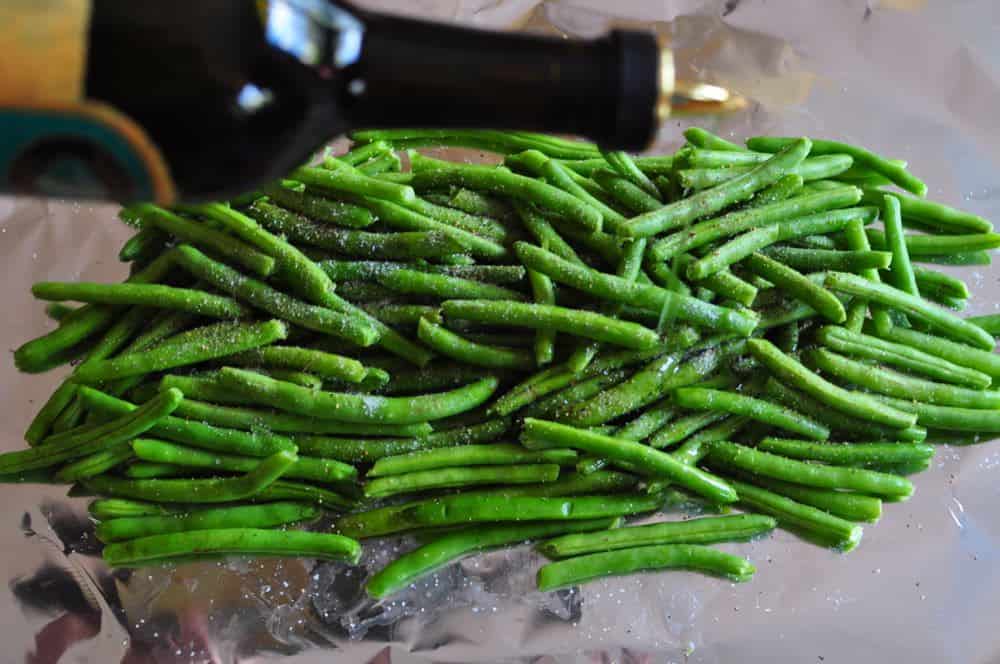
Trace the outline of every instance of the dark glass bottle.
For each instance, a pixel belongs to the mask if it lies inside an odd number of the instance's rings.
[[[174,0],[170,1],[91,0],[82,104],[110,109],[116,120],[103,128],[124,138],[124,149],[76,129],[73,136],[34,142],[30,158],[20,158],[19,181],[44,194],[46,186],[71,195],[96,194],[73,189],[98,184],[96,196],[192,200],[226,198],[282,176],[330,139],[355,127],[484,127],[546,131],[582,135],[611,148],[640,149],[650,141],[658,124],[655,113],[659,89],[659,49],[653,35],[618,30],[591,42],[475,30],[371,13],[327,0],[275,0],[264,3],[228,0]]]

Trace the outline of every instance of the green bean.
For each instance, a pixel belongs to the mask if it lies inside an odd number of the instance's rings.
[[[364,495],[369,498],[380,498],[405,493],[417,492],[435,489],[460,487],[487,484],[524,484],[554,481],[559,476],[559,466],[554,464],[535,464],[531,465],[489,466],[467,466],[440,468],[375,478],[367,481],[364,487]]]
[[[806,139],[800,139],[770,160],[756,167],[750,172],[732,179],[719,186],[669,204],[658,210],[634,217],[623,226],[623,232],[630,235],[644,237],[658,234],[667,230],[683,226],[700,217],[715,213],[733,204],[749,199],[758,191],[772,184],[801,162],[810,149],[810,142]]]
[[[851,360],[825,349],[812,349],[808,357],[810,362],[825,372],[874,392],[904,399],[911,399],[946,406],[957,406],[975,409],[993,409],[1000,408],[1000,392],[987,390],[970,389],[916,378],[868,364]]]
[[[218,203],[210,203],[188,208],[195,213],[201,215],[225,228],[245,241],[276,259],[280,273],[295,293],[312,303],[337,309],[333,283],[319,267],[298,249],[282,238],[274,235],[263,228],[254,220],[246,215]],[[225,292],[231,292],[224,288],[219,288]]]
[[[181,443],[218,452],[258,457],[270,456],[280,451],[295,451],[295,445],[288,437],[261,432],[248,432],[231,429],[216,427],[171,416],[167,416],[154,424],[148,433]],[[81,386],[80,395],[88,409],[111,415],[119,416],[134,412],[139,408],[146,408],[152,401],[139,407],[89,387]],[[176,390],[166,389],[167,394]]]
[[[359,306],[370,315],[386,325],[399,326],[409,326],[416,325],[421,318],[427,317],[432,320],[440,320],[440,315],[437,308],[429,305],[373,303],[360,302]]]
[[[80,365],[75,373],[76,380],[85,383],[102,383],[118,378],[140,375],[225,357],[232,354],[272,343],[287,337],[288,327],[283,321],[271,320],[260,323],[224,323],[206,326],[186,333],[185,340],[140,352],[121,355],[113,359],[88,361]]]
[[[648,443],[652,448],[663,449],[679,443],[700,430],[726,418],[726,413],[711,411],[695,413],[681,417],[654,432]]]
[[[57,433],[73,427],[77,424],[84,412],[77,396],[77,386],[72,375],[55,390],[33,419],[25,433],[25,440],[32,446],[37,445],[50,430]],[[84,362],[97,361],[111,356],[129,341],[141,326],[145,324],[150,314],[148,309],[137,307],[131,309],[106,330],[100,339],[86,354]]]
[[[882,500],[877,497],[856,493],[811,487],[743,472],[736,469],[730,469],[737,477],[749,483],[803,504],[817,508],[834,516],[848,521],[876,523],[882,515]]]
[[[574,264],[540,248],[524,243],[516,243],[516,250],[519,257],[528,268],[545,274],[554,280],[612,302],[635,305],[656,312],[668,311],[670,316],[698,325],[748,335],[757,323],[752,316],[706,303],[694,298],[649,285],[641,284]]]
[[[538,572],[537,583],[539,590],[545,592],[582,583],[605,576],[622,575],[643,571],[655,571],[669,569],[682,569],[725,577],[738,583],[750,580],[756,570],[753,565],[740,557],[704,546],[683,544],[668,544],[637,547],[614,551],[579,556],[544,565]]]
[[[618,320],[585,310],[578,310],[557,306],[508,301],[484,300],[448,300],[441,304],[445,316],[503,326],[527,327],[533,329],[553,329],[557,331],[635,349],[646,349],[654,347],[658,341],[658,334],[638,324]]]
[[[669,455],[639,443],[597,434],[556,423],[527,418],[524,424],[522,439],[526,446],[546,446],[573,447],[608,459],[614,464],[623,463],[631,468],[637,468],[649,476],[668,479],[699,495],[720,503],[731,502],[736,499],[736,495],[725,482],[696,468],[681,464]]]
[[[61,321],[67,316],[74,312],[78,308],[58,302],[54,302],[46,305],[45,310],[46,315],[51,319],[57,322]]]
[[[37,282],[32,287],[32,294],[43,300],[74,300],[96,304],[149,306],[184,311],[215,318],[234,318],[245,317],[250,313],[247,308],[230,298],[196,290],[156,284],[106,284],[90,282]]]
[[[447,203],[450,206],[470,214],[486,218],[491,218],[502,222],[514,220],[514,209],[504,200],[477,192],[470,189],[458,187],[453,189]]]
[[[677,173],[681,185],[687,190],[702,190],[720,185],[736,177],[749,173],[758,165],[765,162],[758,162],[754,165],[734,165],[719,167],[704,167],[680,169]],[[805,181],[820,180],[837,176],[847,170],[852,165],[852,159],[846,155],[829,155],[804,159],[800,164],[790,171],[790,174],[797,175]],[[744,155],[753,153],[740,153]]]
[[[366,584],[366,593],[375,598],[383,598],[398,591],[418,578],[471,553],[501,546],[518,544],[530,540],[568,533],[585,532],[613,527],[616,519],[603,518],[568,522],[548,522],[464,528],[453,533],[448,533],[396,559],[369,579]]]
[[[502,243],[507,240],[507,228],[502,224],[494,219],[470,214],[453,208],[447,205],[437,205],[418,197],[409,207],[424,215],[443,223],[483,237],[494,242]]]
[[[157,503],[143,502],[117,498],[102,498],[92,501],[88,507],[89,514],[96,519],[103,521],[120,518],[150,516],[161,516],[174,513],[173,510]]]
[[[516,201],[513,204],[523,224],[540,245],[564,259],[580,265],[586,265],[573,248],[559,234],[553,227],[550,221],[537,212],[527,203]]]
[[[563,416],[565,422],[579,426],[593,426],[603,424],[658,400],[674,389],[699,382],[715,370],[719,365],[739,345],[730,345],[711,350],[682,363],[680,354],[664,355],[655,359],[630,378],[569,409]]]
[[[882,251],[864,251],[808,249],[785,246],[773,246],[764,249],[762,253],[792,268],[811,271],[822,271],[833,270],[849,272],[858,272],[868,269],[883,269],[888,267],[892,260],[892,253]]]
[[[194,475],[199,475],[206,474],[206,471],[188,468],[172,464],[141,461],[136,461],[123,469],[122,475],[127,478],[132,479],[150,479],[183,477],[190,478]],[[207,474],[215,474],[208,470]]]
[[[644,192],[656,199],[660,198],[659,192],[646,173],[641,170],[632,157],[623,151],[608,151],[602,150],[602,155],[614,171],[620,174]]]
[[[838,327],[826,326],[817,331],[817,339],[824,345],[839,352],[854,356],[870,359],[920,373],[940,381],[957,384],[980,390],[989,387],[991,380],[990,376],[977,370],[965,367],[909,346],[854,332]]]
[[[321,512],[312,505],[292,502],[276,502],[259,505],[245,505],[204,509],[172,515],[155,515],[118,518],[98,524],[96,534],[99,540],[106,543],[117,542],[170,533],[212,530],[223,528],[268,528],[315,519]]]
[[[762,339],[752,339],[747,341],[747,345],[753,356],[768,368],[778,379],[786,382],[839,411],[858,418],[895,428],[903,428],[911,426],[916,423],[916,417],[904,411],[889,408],[864,394],[845,390],[819,377],[793,358],[783,353],[771,343]]]
[[[911,219],[916,221],[923,225],[931,226],[947,232],[964,232],[989,233],[993,232],[993,226],[989,221],[980,216],[958,210],[940,203],[912,197],[896,192],[888,192],[865,187],[864,192],[865,203],[879,205],[883,196],[890,195],[898,200],[904,222]]]
[[[345,434],[368,436],[423,436],[431,433],[431,426],[426,423],[403,425],[378,425],[346,423],[243,408],[220,406],[185,398],[175,412],[177,416],[207,424],[247,431],[267,430],[280,433]],[[161,388],[175,386],[183,391],[183,387],[176,385],[174,379],[181,377],[166,376],[161,382]]]
[[[400,269],[408,269],[474,280],[498,285],[523,284],[526,276],[524,267],[517,265],[489,265],[447,266],[417,263],[405,263],[401,262],[338,260],[328,259],[318,263],[333,281],[356,280],[370,280],[392,271]]]
[[[155,228],[147,227],[143,227],[126,242],[120,250],[118,256],[120,262],[131,262],[139,260],[148,255],[156,256],[164,251],[167,241],[166,235]]]
[[[703,287],[720,296],[748,307],[754,303],[759,291],[756,286],[738,277],[727,269],[723,269],[700,281],[697,286]],[[689,265],[697,259],[689,254],[681,254],[674,259],[674,266],[678,273],[683,274]],[[649,263],[650,273],[655,277],[665,268],[656,263]]]
[[[818,509],[759,487],[736,480],[730,480],[738,492],[742,503],[749,507],[772,516],[777,519],[780,525],[798,532],[822,545],[837,548],[845,552],[855,548],[860,541],[863,533],[862,527]]]
[[[740,152],[746,150],[742,146],[725,140],[700,127],[690,127],[684,131],[684,135],[688,143],[699,148],[723,151],[733,151]]]
[[[456,185],[510,197],[539,205],[562,215],[590,231],[601,230],[603,217],[599,210],[579,200],[574,196],[548,184],[493,167],[467,164],[458,164],[430,159],[417,154],[411,154],[411,163],[414,170],[413,185],[418,188],[429,188]]]
[[[547,498],[602,494],[631,490],[638,483],[634,476],[616,472],[599,471],[589,475],[567,474],[554,481],[533,485],[506,486],[500,489],[485,489],[466,491],[463,495],[477,496],[490,500],[500,497],[524,497]],[[418,527],[414,524],[403,522],[400,517],[410,508],[419,504],[433,502],[438,498],[429,499],[374,509],[341,517],[336,523],[337,531],[348,536],[363,538],[382,536]]]
[[[878,443],[819,443],[808,441],[768,437],[757,442],[757,448],[774,454],[806,461],[815,461],[838,466],[857,466],[868,467],[901,464],[923,461],[933,458],[935,447],[924,444],[894,442]]]
[[[112,448],[98,451],[63,466],[55,476],[56,480],[67,483],[72,483],[84,478],[101,474],[135,457],[128,445],[118,445]]]
[[[882,401],[884,405],[914,414],[920,426],[950,431],[968,431],[983,434],[1000,432],[1000,410],[991,410],[937,405],[911,399],[901,399],[877,394],[876,399]]]
[[[251,498],[251,502],[263,504],[275,501],[284,501],[307,502],[317,505],[326,510],[335,511],[346,511],[356,507],[356,500],[313,484],[280,479],[275,481],[260,491]]]
[[[980,327],[990,334],[996,336],[1000,333],[1000,315],[996,314],[990,314],[986,315],[976,316],[966,318],[965,320]]]
[[[448,236],[434,231],[421,231],[386,233],[376,233],[359,230],[341,229],[313,222],[305,217],[262,201],[257,201],[247,210],[250,216],[271,232],[288,237],[292,241],[334,251],[341,255],[381,259],[434,258],[461,251],[464,247]]]
[[[913,486],[908,480],[894,475],[853,467],[829,466],[786,458],[769,452],[724,441],[715,441],[711,446],[707,459],[710,466],[716,460],[725,466],[734,467],[753,474],[819,488],[848,490],[871,494],[893,499],[906,499],[913,493]]]
[[[491,258],[500,258],[506,255],[507,251],[502,245],[495,241],[441,221],[404,206],[378,198],[358,196],[360,197],[347,197],[350,201],[364,206],[372,210],[380,221],[388,226],[406,231],[432,232],[445,236],[463,250],[473,255]]]
[[[698,518],[682,521],[664,522],[604,530],[585,534],[567,534],[540,543],[536,548],[548,558],[565,558],[592,553],[625,549],[641,546],[676,544],[710,544],[730,541],[747,540],[772,530],[777,522],[771,517],[753,514],[739,514],[726,516]]]
[[[692,387],[680,388],[674,392],[675,403],[679,406],[694,410],[702,410],[721,411],[750,418],[772,426],[795,432],[815,440],[827,440],[830,432],[827,427],[791,409],[780,406],[764,400],[733,392]]]
[[[305,328],[346,339],[363,346],[371,345],[378,339],[379,331],[373,327],[369,321],[333,311],[324,307],[314,306],[293,298],[261,282],[246,276],[223,264],[212,260],[191,246],[185,245],[176,248],[178,264],[199,278],[270,314]]]
[[[441,354],[456,360],[477,366],[492,368],[527,369],[534,366],[535,362],[531,354],[525,351],[489,346],[469,341],[426,319],[421,319],[418,325],[418,337],[432,349]]]
[[[159,502],[188,503],[216,503],[243,500],[253,496],[279,478],[294,464],[297,458],[294,453],[285,451],[277,453],[258,462],[254,469],[239,477],[216,479],[164,479],[132,480],[115,478],[105,475],[85,479],[83,483],[86,488],[101,494]]]
[[[120,445],[154,427],[174,410],[183,398],[178,390],[168,390],[133,412],[114,419],[100,426],[82,427],[51,436],[40,445],[29,449],[0,454],[0,474],[18,473],[50,467],[64,462],[115,448]]]
[[[943,255],[969,255],[981,251],[987,251],[1000,247],[1000,233],[979,233],[977,234],[951,235],[918,235],[910,234],[905,236],[905,245],[911,258],[919,261],[940,262],[937,257]],[[888,246],[884,232],[867,228],[866,232],[873,247],[877,249],[883,249]]]
[[[77,309],[62,321],[57,329],[40,337],[27,342],[14,351],[15,366],[20,370],[31,373],[41,372],[70,359],[83,351],[79,347],[85,340],[109,326],[118,312],[115,307],[86,305]],[[134,285],[154,283],[163,279],[173,265],[174,251],[168,250],[162,254],[139,272],[129,277],[125,283]]]
[[[928,435],[924,428],[913,426],[902,429],[887,426],[849,416],[821,401],[786,386],[773,378],[769,378],[765,385],[765,393],[772,398],[788,406],[796,409],[825,424],[833,430],[861,439],[921,441]]]
[[[536,373],[500,397],[489,409],[492,414],[505,416],[516,411],[543,396],[567,386],[577,379],[580,375],[563,365],[557,365]],[[626,351],[601,354],[584,370],[583,375],[595,375],[602,372],[633,365],[672,351],[686,349],[694,345],[698,339],[698,335],[689,328],[681,327],[673,337],[667,339],[658,347],[648,351]]]
[[[375,218],[371,211],[360,206],[345,202],[333,200],[310,192],[299,192],[280,185],[272,185],[265,188],[264,192],[270,201],[289,210],[302,214],[312,219],[323,222],[351,228],[364,228],[371,225],[375,222]]]
[[[138,439],[132,442],[132,447],[137,457],[144,461],[193,468],[214,469],[229,472],[249,472],[258,464],[259,459],[251,457],[215,453],[152,439]],[[310,457],[300,457],[285,471],[284,476],[293,479],[300,479],[324,483],[350,482],[357,478],[357,470],[352,466],[335,460]]]
[[[569,159],[582,159],[598,157],[600,153],[594,145],[584,142],[572,141],[530,132],[513,132],[475,129],[463,130],[408,129],[375,129],[355,131],[350,134],[351,139],[360,143],[370,143],[376,141],[384,141],[398,148],[451,146],[485,150],[505,154],[520,152],[527,149],[536,149],[553,157]]]
[[[365,463],[374,461],[383,457],[409,453],[420,450],[450,447],[491,442],[501,437],[510,428],[510,421],[503,419],[497,419],[470,426],[464,426],[449,430],[438,431],[428,435],[410,438],[337,438],[318,436],[296,436],[296,442],[303,453],[353,463]]]
[[[252,246],[234,237],[214,229],[203,223],[191,221],[169,211],[151,204],[142,203],[131,206],[129,212],[138,216],[144,224],[151,225],[177,238],[183,242],[198,246],[261,277],[267,277],[275,270],[275,261],[273,257],[259,251]]]
[[[475,299],[520,300],[527,299],[522,293],[500,286],[442,274],[435,274],[406,269],[400,269],[385,273],[377,277],[378,282],[396,292],[409,294],[426,295],[444,299]]]
[[[834,141],[814,139],[809,154],[814,156],[836,154],[850,155],[857,166],[869,169],[875,173],[883,176],[901,188],[922,197],[926,195],[927,187],[923,182],[911,174],[898,162],[887,159],[857,146]],[[746,140],[748,149],[771,153],[777,152],[800,140],[796,138],[762,137],[756,137]]]
[[[980,328],[959,318],[948,312],[928,303],[920,298],[883,284],[874,283],[851,274],[839,272],[828,272],[825,279],[825,285],[829,288],[893,308],[924,321],[933,327],[956,339],[986,350],[992,350],[995,345],[993,337]]]
[[[310,186],[334,192],[381,198],[395,203],[406,204],[415,200],[416,195],[412,187],[398,184],[365,175],[349,164],[328,157],[323,163],[323,168],[305,166],[293,170],[289,177]]]
[[[268,346],[246,352],[230,355],[225,358],[225,363],[232,366],[246,366],[297,370],[310,372],[325,379],[338,379],[356,383],[361,382],[370,370],[356,359],[312,349],[289,346]]]
[[[645,440],[672,421],[676,414],[676,410],[671,399],[667,397],[655,403],[649,407],[638,416],[620,427],[615,432],[615,437],[639,442]]]
[[[970,293],[964,281],[951,275],[918,266],[913,266],[916,281],[921,293],[925,291],[937,291],[949,296],[961,299],[969,298]]]
[[[886,243],[891,252],[893,257],[887,282],[900,290],[913,296],[920,296],[913,269],[907,248],[900,213],[899,200],[892,196],[887,195],[883,197],[882,218],[885,228]]]
[[[356,563],[360,555],[360,547],[355,541],[336,535],[296,531],[283,531],[249,528],[221,528],[156,535],[110,544],[103,551],[104,561],[113,567],[137,567],[157,563],[209,558],[232,555],[296,557],[308,557]]]
[[[468,445],[459,447],[424,450],[396,456],[384,457],[378,460],[367,473],[367,477],[378,477],[461,466],[508,466],[516,464],[554,464],[565,465],[574,463],[578,455],[571,450],[559,449],[532,451],[513,444],[500,443],[488,445]]]
[[[656,194],[647,191],[630,180],[610,170],[598,169],[593,172],[592,177],[611,197],[614,201],[624,208],[634,213],[639,214],[657,209],[663,205],[658,190]]]
[[[447,392],[416,397],[385,397],[310,390],[240,369],[224,368],[219,372],[222,384],[247,398],[251,402],[274,407],[302,415],[359,423],[412,424],[439,419],[472,409],[486,401],[499,384],[495,377],[487,377],[461,388]]]
[[[561,498],[509,495],[502,490],[496,490],[492,495],[476,494],[472,493],[446,496],[410,505],[400,513],[398,527],[432,527],[483,522],[550,520],[577,520],[620,516],[657,510],[664,500],[658,496],[626,494],[620,495],[596,495]]]
[[[895,326],[883,333],[879,331],[879,336],[896,343],[911,347],[915,349],[961,366],[978,370],[989,375],[996,381],[1000,376],[1000,357],[990,352],[973,348],[968,345],[933,335],[923,333]],[[971,326],[975,323],[966,323]]]
[[[758,251],[746,258],[743,263],[751,272],[768,281],[794,298],[805,303],[824,317],[836,323],[843,323],[846,319],[846,312],[843,305],[835,295],[797,271]]]
[[[528,270],[528,276],[535,304],[550,305],[556,305],[556,296],[552,281],[546,276],[533,270]],[[535,338],[533,347],[534,351],[535,365],[542,366],[552,362],[554,355],[554,347],[556,335],[554,330],[540,329],[535,331]]]
[[[547,183],[570,194],[586,205],[598,211],[602,217],[609,230],[615,231],[625,221],[625,217],[581,186],[574,178],[575,173],[556,161],[535,150],[529,150],[519,154],[508,156],[504,163],[519,170],[525,170],[544,179]]]
[[[535,417],[551,417],[555,419],[560,419],[573,409],[576,404],[588,399],[615,385],[620,383],[628,377],[630,372],[624,369],[613,370],[583,379],[536,402],[526,407],[520,412],[520,416]]]
[[[877,209],[865,207],[853,207],[819,213],[757,228],[729,240],[690,265],[687,270],[687,278],[695,280],[702,279],[771,245],[814,233],[829,233],[839,231],[856,219],[866,223],[875,219]]]
[[[394,153],[390,152],[373,158],[361,164],[356,165],[358,172],[368,176],[376,176],[385,173],[396,173],[400,172],[402,164],[401,159]]]

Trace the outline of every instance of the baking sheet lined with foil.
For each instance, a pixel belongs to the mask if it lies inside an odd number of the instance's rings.
[[[65,487],[5,486],[0,507],[0,559],[6,586],[0,592],[3,662],[374,662],[530,662],[540,664],[588,662],[854,662],[882,661],[986,663],[1000,661],[1000,637],[993,628],[1000,604],[1000,443],[963,448],[941,447],[931,470],[914,477],[916,495],[905,503],[887,504],[881,522],[867,528],[859,548],[846,556],[809,545],[782,531],[762,541],[724,546],[752,560],[759,570],[753,581],[739,585],[678,571],[596,581],[576,590],[540,594],[533,581],[542,559],[527,546],[475,556],[438,572],[384,603],[371,602],[361,592],[365,576],[414,543],[404,537],[369,545],[359,567],[300,560],[239,560],[113,572],[101,563],[83,498],[66,499]],[[599,0],[377,0],[364,5],[481,25],[593,36],[609,24],[649,26],[672,39],[684,77],[726,84],[758,101],[748,113],[707,125],[731,139],[757,134],[808,135],[852,141],[903,160],[930,185],[930,196],[1000,222],[1000,13],[994,1],[850,0],[620,0],[612,4]],[[0,198],[0,253],[5,261],[3,343],[8,350],[53,327],[28,291],[32,282],[47,279],[117,280],[126,272],[115,253],[130,232],[116,220],[114,207]],[[25,427],[64,374],[18,375],[9,354],[0,370],[2,450],[19,449]],[[957,268],[973,292],[968,314],[1000,311],[1000,267]],[[688,121],[670,121],[651,153],[674,150]]]

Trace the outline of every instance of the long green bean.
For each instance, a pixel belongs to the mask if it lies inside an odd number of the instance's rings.
[[[432,421],[470,410],[484,403],[496,389],[499,381],[493,377],[487,377],[461,388],[448,392],[411,397],[388,397],[310,390],[282,381],[277,381],[255,373],[233,368],[224,368],[219,372],[222,384],[244,396],[251,402],[274,407],[293,413],[327,419],[360,423],[411,424]]]
[[[772,530],[778,523],[771,517],[753,514],[740,514],[716,517],[707,517],[603,530],[584,534],[567,534],[540,543],[536,548],[548,558],[563,558],[599,552],[626,549],[639,546],[674,544],[710,544],[729,541],[747,540]]]
[[[258,458],[216,453],[152,439],[137,439],[132,442],[132,448],[136,456],[143,461],[193,468],[203,468],[231,472],[249,472],[258,465]],[[301,456],[285,471],[284,476],[293,479],[300,479],[322,483],[348,482],[357,478],[357,470],[352,466],[335,460]]]
[[[736,582],[744,582],[751,579],[756,570],[752,564],[740,557],[705,546],[686,544],[670,544],[645,546],[579,556],[544,565],[538,572],[537,585],[542,592],[582,583],[605,576],[630,574],[641,571],[653,571],[667,569],[683,569],[724,577]]]
[[[886,285],[872,282],[852,274],[837,272],[828,272],[824,283],[829,288],[874,302],[890,308],[896,309],[924,321],[933,327],[958,340],[984,350],[993,350],[996,343],[993,337],[980,328],[915,296]]]
[[[365,481],[364,494],[367,498],[380,498],[405,493],[419,492],[428,490],[481,485],[526,484],[555,481],[559,474],[559,466],[554,464],[517,464],[508,466],[470,466],[450,467],[379,477]]]
[[[416,579],[464,556],[475,552],[557,535],[601,530],[614,526],[616,519],[602,518],[589,520],[530,523],[510,525],[479,526],[448,533],[396,559],[366,581],[365,591],[374,598],[383,598],[396,592]]]
[[[807,139],[799,139],[769,161],[759,165],[750,172],[732,179],[717,187],[702,191],[653,211],[635,217],[627,222],[622,229],[625,234],[640,237],[647,237],[686,225],[697,218],[718,212],[728,206],[751,198],[756,192],[772,184],[796,167],[809,152],[812,143]]]
[[[849,155],[858,166],[862,166],[888,179],[901,188],[922,197],[926,195],[927,185],[908,172],[904,166],[857,146],[829,140],[813,139],[808,155],[821,155],[840,154]],[[762,137],[756,137],[746,140],[747,147],[752,150],[771,153],[783,150],[801,140],[796,138]]]
[[[861,393],[848,391],[833,384],[818,376],[792,357],[783,353],[771,343],[762,339],[752,339],[746,342],[750,352],[779,379],[788,383],[824,403],[846,414],[895,428],[903,428],[911,426],[916,423],[916,417],[908,412],[890,408]]]
[[[893,442],[871,443],[834,443],[828,442],[818,443],[811,441],[766,437],[757,443],[756,448],[782,456],[807,461],[815,461],[838,466],[850,466],[873,467],[925,461],[933,457],[935,448],[926,444]]]
[[[827,440],[830,432],[827,427],[791,409],[757,398],[735,392],[694,387],[685,387],[674,391],[674,401],[680,407],[696,410],[722,411],[732,414],[746,417],[817,440]]]
[[[209,558],[230,555],[308,557],[357,563],[361,552],[360,545],[355,541],[336,535],[306,532],[247,528],[222,528],[155,535],[110,544],[103,549],[104,560],[110,565],[117,567],[144,566],[159,562]]]
[[[83,480],[84,486],[97,493],[156,502],[183,503],[216,503],[229,502],[251,498],[283,475],[297,460],[296,454],[289,452],[279,452],[256,463],[254,469],[239,477],[218,479],[164,479],[132,480],[116,478],[107,475],[94,477]]]

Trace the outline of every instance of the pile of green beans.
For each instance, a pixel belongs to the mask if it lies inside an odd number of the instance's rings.
[[[139,203],[119,215],[139,229],[118,255],[134,267],[124,284],[45,282],[34,285],[56,327],[13,353],[18,368],[35,373],[73,362],[74,368],[27,427],[28,449],[0,454],[0,480],[78,483],[96,498],[89,507],[109,565],[137,566],[233,555],[303,556],[357,562],[363,540],[411,532],[419,543],[367,579],[367,593],[381,601],[463,555],[530,542],[551,561],[537,571],[541,591],[644,570],[686,569],[744,582],[754,575],[753,564],[711,545],[763,536],[777,527],[845,553],[860,543],[863,529],[916,490],[908,476],[929,467],[941,436],[1000,433],[1000,359],[992,353],[1000,327],[997,315],[964,319],[955,313],[971,296],[965,282],[921,263],[980,264],[1000,242],[987,219],[923,198],[928,188],[901,163],[854,145],[817,138],[753,137],[745,147],[694,127],[674,155],[635,157],[577,141],[524,132],[406,129],[357,131],[351,151],[305,167],[241,200],[164,209]],[[414,151],[424,147],[466,147],[500,154],[498,166],[440,160]],[[742,510],[742,514],[663,520],[665,507],[693,501],[703,509]],[[640,515],[657,517],[638,526],[625,521]]]

